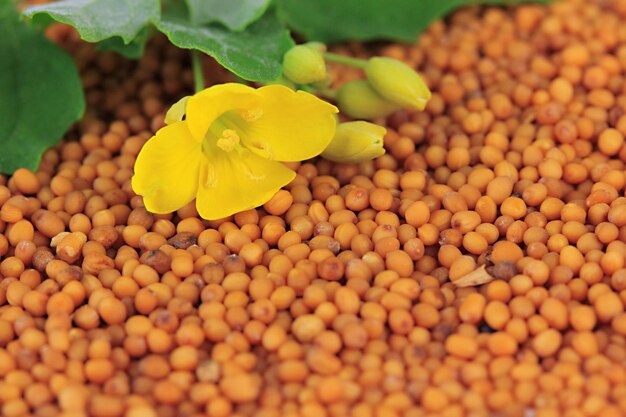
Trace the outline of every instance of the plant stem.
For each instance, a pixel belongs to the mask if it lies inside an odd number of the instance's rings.
[[[195,90],[197,92],[202,91],[205,87],[205,83],[202,65],[200,52],[196,50],[192,50],[191,53],[192,70],[193,70]]]
[[[319,88],[315,88],[314,91],[319,94],[327,98],[333,99],[334,101],[337,97],[337,91],[331,88],[327,87],[321,87]]]
[[[350,66],[357,68],[362,69],[367,65],[367,61],[362,59],[357,58],[353,58],[342,55],[337,54],[328,52],[324,53],[324,58],[328,61],[338,63],[345,65]]]

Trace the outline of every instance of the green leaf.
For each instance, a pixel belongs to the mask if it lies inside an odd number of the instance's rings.
[[[0,146],[0,172],[11,173],[22,166],[36,171],[43,153],[47,148],[57,143],[68,128],[83,115],[85,106],[82,85],[74,62],[63,50],[46,39],[40,32],[19,20],[19,16],[10,2],[0,2],[0,29],[0,57]]]
[[[122,38],[118,36],[106,39],[101,42],[97,45],[97,50],[102,51],[112,51],[120,54],[130,59],[139,59],[143,55],[146,43],[149,39],[149,31],[146,25],[139,33],[136,38],[127,44],[124,44]]]
[[[236,31],[240,31],[244,29],[251,23],[261,17],[268,7],[270,0],[186,0],[189,9],[191,21],[197,25],[215,22],[223,23],[229,29]]]
[[[308,40],[327,42],[336,42],[348,40],[363,40],[382,39],[411,42],[433,21],[446,15],[458,7],[475,4],[512,4],[533,2],[533,0],[278,0],[278,5],[281,16],[293,30],[301,34]],[[536,0],[536,2],[546,3],[550,0]]]
[[[194,26],[186,19],[179,16],[176,9],[170,12],[165,8],[161,19],[156,25],[158,30],[164,33],[173,44],[181,48],[198,50],[213,57],[223,66],[243,79],[254,81],[270,81],[276,79],[281,73],[282,60],[284,53],[295,45],[289,34],[279,22],[274,11],[268,11],[257,21],[251,25],[243,32],[234,32],[216,24],[205,26]]]
[[[158,20],[160,12],[159,0],[62,0],[62,1],[25,8],[23,14],[32,18],[36,24],[39,19],[51,18],[57,21],[71,25],[78,30],[82,39],[89,42],[97,42],[117,36],[121,38],[124,44],[129,44],[149,22]]]

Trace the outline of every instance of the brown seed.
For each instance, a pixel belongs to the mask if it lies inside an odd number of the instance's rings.
[[[13,179],[17,188],[21,193],[26,194],[36,194],[40,187],[40,182],[37,176],[32,172],[24,168],[18,168],[13,174]]]
[[[82,253],[82,249],[87,240],[87,236],[80,232],[74,232],[66,235],[60,240],[56,246],[56,252],[59,259],[63,260],[69,263],[73,263],[75,261],[80,257]]]
[[[318,317],[314,315],[304,315],[299,317],[293,322],[292,326],[292,330],[294,334],[300,341],[304,342],[308,342],[312,340],[325,329],[324,322]]]
[[[181,232],[172,237],[168,239],[168,243],[178,249],[186,249],[190,246],[197,244],[197,238],[193,233],[189,232]]]
[[[238,403],[248,402],[256,399],[260,392],[260,382],[258,378],[248,374],[238,373],[237,374],[226,376],[220,381],[220,387],[225,396],[232,401]]]
[[[557,351],[560,346],[562,341],[562,337],[560,333],[556,330],[552,329],[546,329],[540,333],[533,339],[532,344],[533,348],[537,354],[541,357],[547,357],[553,355]]]
[[[163,274],[170,270],[171,262],[171,257],[164,252],[160,250],[152,250],[143,253],[140,258],[140,262],[151,267],[155,270],[160,274]]]
[[[113,260],[107,256],[101,253],[90,253],[85,256],[83,260],[82,267],[84,271],[90,274],[94,275],[98,275],[102,270],[113,268],[114,264]]]
[[[118,239],[119,235],[115,227],[111,226],[97,226],[90,231],[88,236],[90,241],[94,241],[100,243],[103,247],[108,248],[112,246]]]
[[[65,224],[61,218],[59,218],[56,214],[46,210],[37,210],[32,216],[33,222],[37,228],[41,233],[47,237],[51,238],[57,235],[65,230]]]
[[[446,352],[452,355],[467,359],[473,358],[478,351],[478,346],[475,340],[466,336],[461,335],[457,334],[452,334],[446,339],[445,346]]]

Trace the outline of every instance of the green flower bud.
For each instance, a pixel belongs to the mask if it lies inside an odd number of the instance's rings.
[[[286,78],[297,84],[308,84],[326,79],[326,65],[322,53],[315,47],[304,44],[295,46],[286,53],[283,59],[283,73]]]
[[[379,125],[363,121],[354,121],[352,122],[340,123],[337,127],[335,135],[331,142],[321,155],[323,157],[334,162],[347,163],[357,163],[370,160],[380,156],[386,152],[383,146],[383,138],[387,130]]]
[[[337,99],[337,103],[342,113],[354,118],[361,119],[372,119],[380,117],[385,117],[401,108],[402,107],[385,99],[378,94],[366,80],[354,80],[345,84],[338,90]]]
[[[376,91],[384,98],[405,108],[423,110],[431,96],[431,92],[418,74],[411,67],[400,61],[394,59],[383,57],[374,57],[369,60],[364,69],[368,80]]]
[[[311,82],[311,87],[313,87],[313,89],[324,89],[328,87],[333,83],[334,79],[333,73],[329,71],[327,74],[326,78],[323,80],[312,83]]]

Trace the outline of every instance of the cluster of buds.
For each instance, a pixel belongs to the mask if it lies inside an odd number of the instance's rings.
[[[394,112],[402,109],[423,110],[431,96],[430,90],[416,71],[403,62],[388,57],[375,57],[365,60],[339,56],[327,52],[324,44],[313,42],[297,45],[285,54],[283,62],[283,81],[295,85],[330,96],[335,99],[341,112],[351,118],[370,120],[387,116]],[[338,123],[335,138],[321,156],[334,162],[356,163],[372,159],[384,154],[383,139],[386,131],[383,127],[363,121]],[[365,74],[365,79],[351,81],[342,85],[337,92],[329,88],[331,80],[326,65],[326,60],[354,66],[363,70]]]
[[[417,72],[403,62],[391,58],[381,57],[375,57],[368,60],[367,64],[364,69],[367,77],[367,81],[378,95],[389,104],[396,105],[406,109],[423,110],[431,97],[431,93],[429,89]]]
[[[366,76],[366,80],[356,80],[346,83],[339,89],[337,99],[339,108],[346,114],[354,118],[370,119],[380,117],[385,117],[398,110],[403,109],[423,110],[431,97],[431,93],[427,86],[417,72],[403,62],[391,58],[381,57],[373,57],[366,61],[363,67]]]

